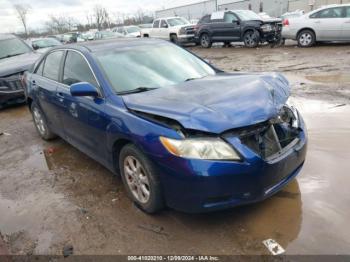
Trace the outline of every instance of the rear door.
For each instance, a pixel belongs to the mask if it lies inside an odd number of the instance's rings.
[[[350,6],[344,7],[345,9],[345,21],[344,21],[342,30],[343,36],[343,40],[350,41]]]
[[[150,31],[150,37],[160,38],[158,37],[160,36],[159,33],[160,20],[158,19],[154,21],[152,29]]]
[[[342,31],[343,25],[345,21],[344,12],[344,7],[333,7],[331,8],[327,8],[315,13],[310,16],[312,27],[315,31],[317,40],[324,41],[329,41],[342,40],[343,35]]]
[[[63,60],[64,51],[60,50],[58,51],[54,51],[48,54],[45,59],[43,59],[33,75],[31,79],[31,83],[32,88],[36,90],[38,102],[45,116],[48,123],[53,130],[59,135],[61,135],[63,131],[62,126],[58,112],[58,102],[56,98],[56,92],[58,83],[60,66]]]
[[[60,116],[61,116],[64,128],[65,136],[68,140],[71,143],[81,150],[103,162],[107,160],[106,141],[106,131],[109,121],[104,111],[105,105],[105,99],[103,98],[102,91],[96,78],[91,69],[89,64],[83,55],[77,51],[69,50],[66,55],[62,71],[61,82],[58,86],[57,91],[57,96],[60,101],[61,109]],[[88,82],[100,90],[100,97],[73,97],[70,92],[70,86],[75,83]]]
[[[168,40],[170,38],[169,33],[169,31],[168,26],[169,28],[167,21],[165,19],[161,19],[160,22],[159,34],[159,38],[166,39]]]

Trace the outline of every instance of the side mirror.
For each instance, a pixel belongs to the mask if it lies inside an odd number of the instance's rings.
[[[97,97],[99,94],[97,88],[91,84],[86,82],[80,82],[78,83],[72,84],[70,87],[70,92],[72,96],[86,96]]]
[[[39,46],[35,44],[32,44],[32,46],[34,50],[38,50],[39,48]]]
[[[232,23],[238,25],[241,23],[237,20],[233,20]]]

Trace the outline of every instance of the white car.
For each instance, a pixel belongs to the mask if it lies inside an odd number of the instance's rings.
[[[282,38],[297,40],[299,47],[309,47],[315,44],[315,42],[322,41],[350,41],[350,4],[344,4],[342,5],[329,5],[310,12],[299,17],[289,18],[283,20]]]
[[[120,33],[121,34],[128,38],[141,37],[141,28],[137,26],[119,26],[121,27],[117,27],[112,30],[114,32]]]
[[[150,37],[164,39],[169,40],[175,43],[186,43],[195,41],[194,36],[195,34],[194,29],[194,25],[192,24],[186,19],[182,17],[169,17],[167,18],[159,18],[154,20],[152,28],[143,33],[143,37]]]

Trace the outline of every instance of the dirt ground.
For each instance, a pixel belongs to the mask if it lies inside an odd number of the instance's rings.
[[[350,192],[349,188],[350,152],[350,45],[325,45],[304,50],[290,45],[282,48],[268,48],[248,49],[237,46],[229,48],[216,47],[211,49],[190,48],[193,52],[209,60],[218,67],[227,71],[278,71],[287,75],[293,87],[292,101],[302,112],[309,130],[309,143],[307,160],[300,176],[279,193],[261,203],[209,214],[191,215],[168,209],[154,216],[146,215],[135,207],[127,198],[120,179],[100,165],[60,139],[50,142],[43,142],[37,134],[27,107],[23,105],[5,109],[0,112],[0,160],[0,231],[7,250],[13,254],[61,254],[64,247],[73,246],[75,254],[269,254],[262,241],[270,238],[275,240],[286,250],[286,254],[350,254],[350,228],[348,224],[350,217]],[[0,254],[6,252],[0,242]]]

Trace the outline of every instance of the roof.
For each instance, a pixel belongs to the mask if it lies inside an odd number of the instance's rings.
[[[76,48],[80,49],[82,47],[87,49],[91,52],[97,52],[106,50],[110,50],[116,48],[130,47],[137,46],[152,45],[157,44],[166,43],[167,41],[157,39],[147,38],[114,38],[116,39],[100,40],[88,42],[82,42],[73,44],[69,44],[64,46],[63,47],[68,48]],[[61,45],[60,48],[62,48],[62,47]]]
[[[0,40],[3,40],[16,38],[16,36],[11,34],[0,34]]]

